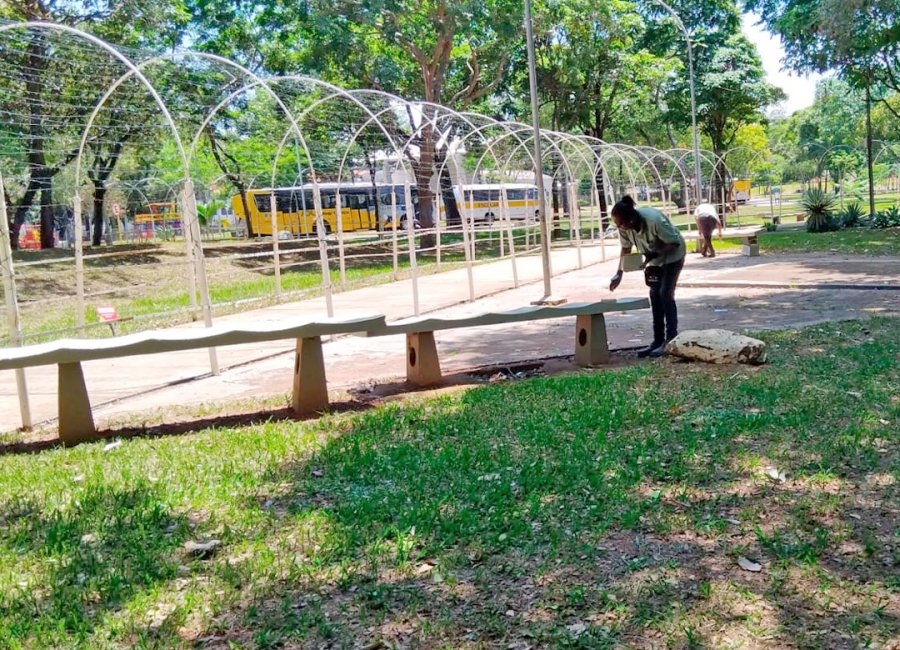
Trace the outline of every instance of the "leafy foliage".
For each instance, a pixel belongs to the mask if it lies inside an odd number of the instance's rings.
[[[900,208],[895,205],[876,213],[872,223],[873,227],[881,229],[896,227],[900,227]]]
[[[801,205],[806,215],[807,230],[811,233],[815,233],[826,232],[833,229],[832,210],[835,200],[834,196],[829,194],[818,188],[812,188],[805,193],[801,202]]]
[[[839,215],[839,222],[841,227],[846,228],[851,228],[859,226],[865,213],[859,202],[854,202],[847,205]]]

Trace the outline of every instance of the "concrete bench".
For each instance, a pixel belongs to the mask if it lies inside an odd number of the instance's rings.
[[[49,343],[0,349],[0,370],[56,364],[58,368],[58,408],[60,440],[65,443],[73,443],[91,439],[97,436],[81,363],[87,361],[138,355],[154,354],[289,339],[296,339],[292,402],[294,411],[300,416],[327,410],[328,400],[324,365],[320,336],[364,332],[385,326],[385,316],[379,315],[342,320],[336,319],[311,320],[287,325],[277,324],[241,327],[184,328],[144,332],[109,339],[63,339]]]
[[[722,235],[722,239],[737,239],[741,240],[742,246],[742,255],[749,257],[759,256],[759,248],[758,237],[761,233],[765,232],[765,228],[752,227],[750,228],[724,229]],[[686,241],[695,241],[699,251],[700,234],[696,231],[681,233]]]
[[[438,318],[419,317],[392,322],[383,327],[368,330],[368,336],[382,336],[406,333],[407,353],[407,380],[415,386],[427,386],[440,383],[442,376],[434,335],[435,331],[550,319],[576,316],[575,363],[581,366],[590,366],[609,362],[609,352],[604,314],[649,308],[649,300],[645,298],[625,298],[591,303],[575,303],[552,307],[531,306],[507,311],[492,312],[469,316]]]

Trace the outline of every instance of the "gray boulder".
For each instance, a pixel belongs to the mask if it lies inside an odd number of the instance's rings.
[[[766,362],[766,345],[763,341],[722,329],[710,329],[706,330],[691,330],[683,332],[669,343],[666,351],[671,355],[686,359],[718,364],[740,363],[758,365]]]

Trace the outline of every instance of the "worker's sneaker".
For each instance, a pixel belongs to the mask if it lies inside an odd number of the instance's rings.
[[[649,351],[647,356],[651,358],[657,358],[661,357],[665,354],[667,347],[667,343],[663,342]]]
[[[650,346],[644,349],[640,350],[637,354],[638,358],[646,358],[652,356],[653,351],[657,349],[662,346],[664,349],[665,345],[665,342],[654,341]]]

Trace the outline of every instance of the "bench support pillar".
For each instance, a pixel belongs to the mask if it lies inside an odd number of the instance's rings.
[[[742,251],[742,255],[748,257],[754,257],[759,256],[759,249],[758,238],[754,236],[755,237],[750,237],[743,240]]]
[[[301,416],[319,413],[328,409],[329,405],[322,347],[320,337],[297,338],[293,382],[292,405],[294,413]]]
[[[76,363],[62,363],[58,365],[58,395],[59,439],[64,444],[72,444],[95,439],[97,434],[92,415],[90,402],[86,387],[81,364]]]
[[[407,382],[422,387],[440,383],[442,375],[433,332],[421,332],[417,333],[408,333],[406,338],[407,346]]]
[[[576,365],[584,367],[609,363],[610,359],[605,318],[603,314],[579,315],[576,319],[576,334],[575,361]]]

